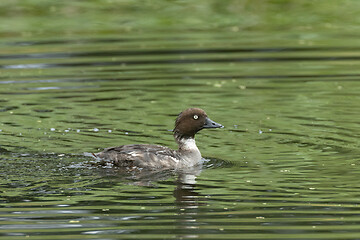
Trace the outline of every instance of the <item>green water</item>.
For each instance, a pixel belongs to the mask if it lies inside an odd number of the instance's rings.
[[[0,239],[309,239],[360,239],[359,168],[360,44],[359,40],[360,2],[354,1],[83,1],[61,2],[29,1],[1,1],[0,8],[0,207]],[[97,151],[110,146],[135,143],[154,143],[176,148],[171,131],[177,114],[187,107],[199,107],[205,109],[211,119],[224,125],[224,129],[204,130],[197,135],[197,145],[207,161],[203,168],[187,174],[164,172],[127,173],[119,169],[104,169],[91,166],[81,153]]]

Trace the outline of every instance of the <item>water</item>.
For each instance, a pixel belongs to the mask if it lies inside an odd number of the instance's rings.
[[[146,4],[134,7],[130,2],[107,2],[98,10],[89,3],[75,2],[67,6],[25,3],[23,8],[16,8],[11,1],[3,1],[8,10],[2,13],[5,24],[1,27],[0,58],[0,239],[304,239],[360,239],[359,131],[360,125],[359,40],[353,25],[348,25],[357,15],[358,2],[336,8],[336,1],[327,1],[327,8],[340,22],[319,11],[325,6],[319,2],[307,7],[291,1],[267,2],[264,9],[253,10],[255,2],[231,1],[220,6],[217,1],[202,2],[202,9],[188,2],[173,4],[159,0],[160,8]],[[197,135],[197,144],[206,160],[203,168],[185,172],[153,172],[131,173],[118,169],[93,167],[81,152],[94,152],[110,146],[135,143],[154,143],[176,148],[171,132],[177,113],[192,106],[204,108],[211,119],[224,125],[224,129],[204,130]],[[112,8],[124,14],[116,17],[106,11]],[[216,24],[206,21],[209,13],[219,20]],[[73,25],[67,17],[61,22],[54,16],[73,16]],[[239,9],[244,12],[241,23],[236,23]],[[184,22],[174,21],[185,12]],[[90,15],[105,22],[89,20]]]

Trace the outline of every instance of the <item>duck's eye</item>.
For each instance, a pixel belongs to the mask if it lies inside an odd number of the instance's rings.
[[[194,115],[193,118],[196,120],[199,118],[198,115]]]

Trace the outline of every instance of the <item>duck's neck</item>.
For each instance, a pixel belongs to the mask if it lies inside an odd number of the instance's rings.
[[[179,151],[183,151],[198,152],[200,155],[200,152],[197,146],[195,141],[194,136],[190,137],[186,137],[182,136],[179,134],[175,132],[174,135],[175,141],[177,142],[179,149]]]
[[[194,136],[190,137],[185,137],[180,135],[175,132],[174,135],[175,140],[177,143],[179,148],[177,151],[182,161],[179,163],[182,164],[187,167],[190,166],[194,166],[200,163],[202,158],[201,154],[195,142]]]

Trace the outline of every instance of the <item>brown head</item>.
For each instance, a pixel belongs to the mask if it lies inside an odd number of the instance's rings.
[[[175,137],[186,138],[194,138],[195,134],[199,131],[205,128],[220,128],[224,127],[220,124],[213,121],[209,118],[208,117],[204,110],[203,110],[199,108],[188,108],[179,114],[175,122],[175,124],[174,133]]]

